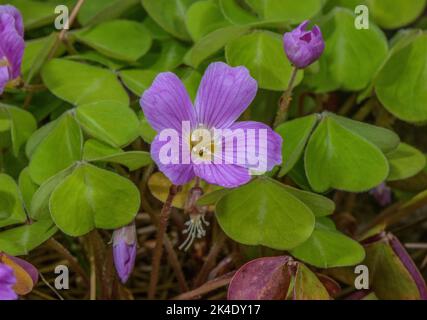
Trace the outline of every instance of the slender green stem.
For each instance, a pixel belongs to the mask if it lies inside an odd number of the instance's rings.
[[[292,71],[291,78],[290,78],[288,86],[286,90],[280,99],[278,111],[274,122],[274,128],[275,128],[285,121],[290,102],[291,102],[291,98],[296,78],[298,72],[298,68],[294,67]]]

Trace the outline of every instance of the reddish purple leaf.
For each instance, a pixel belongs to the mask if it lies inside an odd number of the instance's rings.
[[[286,263],[289,261],[289,257],[284,256],[274,257],[261,258],[248,262],[237,271],[230,284],[228,291],[228,300],[280,300],[285,299],[288,291],[290,280],[290,275],[286,272],[285,267]]]

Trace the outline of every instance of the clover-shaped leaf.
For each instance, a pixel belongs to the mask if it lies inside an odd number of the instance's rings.
[[[206,0],[195,2],[188,10],[186,16],[186,25],[189,32],[191,36],[194,41],[198,41],[204,36],[217,29],[230,25],[229,21],[226,21],[218,5],[215,1],[211,0]]]
[[[123,20],[112,20],[114,21],[105,22],[89,29],[80,31],[75,34],[78,40],[107,56],[115,59],[133,62],[139,59],[150,49],[152,42],[151,35],[144,25],[135,21]]]
[[[93,139],[91,139],[85,142],[83,153],[83,159],[89,162],[104,162],[115,163],[123,165],[127,167],[131,172],[142,167],[146,166],[152,162],[151,158],[150,153],[143,151],[130,151],[126,152],[121,149],[112,147],[108,145]]]
[[[45,131],[43,128],[33,134],[41,137],[41,140],[32,154],[29,166],[29,172],[33,181],[40,185],[49,178],[64,169],[68,167],[76,161],[81,160],[83,144],[83,138],[81,130],[79,126],[71,114],[68,113],[64,115],[54,123],[53,128],[49,128],[47,135],[43,137]],[[43,134],[39,134],[41,130]]]
[[[386,155],[389,161],[390,167],[390,171],[389,175],[387,179],[389,181],[401,180],[406,179],[412,177],[424,169],[426,165],[426,157],[420,151],[413,147],[405,143],[401,143],[396,150],[391,152]]]
[[[20,148],[27,140],[36,129],[36,121],[33,115],[27,111],[17,107],[0,103],[0,121],[4,122],[3,126],[6,131],[10,131],[10,137],[11,139],[13,152],[16,157],[19,155]]]
[[[427,69],[427,32],[419,31],[414,33],[409,37],[402,37],[395,45],[395,49],[381,70],[375,81],[375,90],[379,99],[386,109],[400,119],[410,122],[422,122],[427,120],[427,110],[425,102],[427,99],[427,73],[422,71]]]
[[[326,43],[326,48],[322,57],[320,58],[318,68],[313,67],[310,72],[306,73],[306,82],[317,91],[322,92],[326,92],[333,91],[337,89],[343,89],[351,91],[357,91],[365,88],[371,81],[385,59],[388,51],[387,39],[381,30],[371,22],[369,29],[357,30],[354,25],[355,16],[350,10],[337,7],[333,10],[324,18],[320,24]]]
[[[426,0],[413,1],[401,0],[365,0],[367,5],[374,20],[377,24],[384,28],[389,29],[393,29],[401,27],[409,24],[415,20],[418,16],[422,14],[427,2]]]
[[[258,31],[245,35],[230,42],[226,47],[226,58],[228,63],[233,66],[245,65],[250,70],[251,74],[258,82],[259,87],[265,89],[282,91],[286,89],[288,83],[291,76],[292,70],[291,64],[283,52],[283,44],[280,35],[272,32],[262,31]],[[302,80],[302,72],[299,71],[296,84]]]
[[[176,37],[182,40],[190,40],[190,36],[186,27],[185,23],[185,19],[188,8],[197,0],[159,0],[155,1],[149,0],[142,0],[142,4],[149,15],[154,20],[165,30]]]
[[[216,30],[208,34],[195,43],[193,47],[188,51],[184,58],[184,62],[188,65],[198,69],[201,63],[215,54],[222,49],[231,41],[240,37],[245,34],[249,32],[250,28],[246,26],[229,26]]]
[[[81,63],[63,59],[53,59],[42,68],[42,76],[44,83],[53,94],[66,101],[74,105],[78,105],[98,102],[103,100],[116,101],[123,104],[129,104],[129,98],[126,92],[118,80],[115,74],[109,70]]]
[[[139,192],[135,185],[129,180],[109,171],[101,169],[90,164],[83,163],[76,166],[73,172],[62,181],[55,189],[50,196],[49,205],[51,216],[57,226],[65,233],[74,236],[80,236],[90,232],[93,228],[114,229],[123,226],[131,222],[138,211],[140,203],[140,197]]]
[[[336,230],[334,223],[330,220],[326,218],[316,218],[316,224],[313,233],[307,241],[292,250],[291,253],[294,257],[314,266],[321,268],[328,268],[354,265],[360,262],[364,259],[365,255],[363,247],[355,241]]]
[[[300,158],[304,151],[307,142],[311,134],[313,129],[317,123],[317,119],[316,115],[310,115],[305,117],[299,118],[293,121],[289,121],[279,126],[276,130],[284,139],[284,142],[282,146],[282,154],[284,161],[280,171],[279,176],[283,176],[291,170],[295,166],[297,162]]]
[[[21,199],[19,189],[14,179],[8,175],[4,174],[0,174],[0,228],[6,226],[24,222],[26,220],[26,216]]]
[[[139,6],[141,0],[93,0],[89,1],[85,1],[80,10],[78,16],[78,20],[81,25],[86,26],[92,25],[119,17],[133,7]]]
[[[313,231],[314,225],[314,214],[311,208],[307,205],[293,192],[286,187],[267,178],[259,177],[248,184],[235,189],[224,196],[216,203],[216,216],[221,227],[226,234],[233,239],[238,242],[249,245],[264,245],[271,248],[284,250],[293,248],[306,241]],[[315,197],[321,198],[321,196],[313,195]]]
[[[0,232],[0,248],[9,255],[27,255],[32,250],[40,245],[53,236],[58,230],[50,218],[49,218],[38,221],[31,223],[33,224],[24,225]]]
[[[127,88],[132,91],[135,95],[141,96],[144,91],[151,85],[156,76],[157,76],[158,72],[152,70],[132,69],[120,71],[120,77]]]
[[[365,191],[378,185],[387,178],[389,171],[388,161],[383,153],[375,144],[340,124],[334,117],[329,116],[325,116],[320,122],[308,142],[305,154],[305,167],[308,180],[313,190],[320,192],[324,192],[331,188],[355,192]]]
[[[308,0],[304,1],[304,5],[301,4],[292,0],[245,0],[252,8],[263,20],[279,22],[283,22],[291,24],[296,24],[312,17],[322,8],[322,1],[314,0]]]
[[[102,101],[81,105],[76,109],[76,119],[86,132],[93,137],[117,147],[125,146],[135,140],[139,135],[139,128],[140,124],[134,111],[125,104],[119,103],[115,101]]]

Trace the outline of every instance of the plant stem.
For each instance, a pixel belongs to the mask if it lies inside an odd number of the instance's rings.
[[[60,254],[66,259],[67,259],[71,267],[75,269],[73,270],[78,273],[82,278],[85,283],[86,283],[88,287],[90,283],[89,279],[77,260],[63,245],[53,238],[50,238],[46,243],[49,247]]]
[[[165,248],[168,256],[168,260],[175,273],[181,292],[185,292],[189,290],[189,288],[182,270],[182,268],[179,260],[171,242],[165,233],[164,240]],[[157,227],[159,223],[157,214],[145,198],[143,193],[141,193],[141,201],[142,209],[146,211],[150,215],[151,221],[152,219],[154,225]]]
[[[383,212],[379,214],[369,226],[369,229],[381,224],[385,224],[388,227],[398,222],[403,218],[413,213],[417,210],[426,206],[427,206],[427,194],[422,194],[424,195],[419,195],[415,198],[405,203],[399,202],[392,206],[387,208]]]
[[[67,29],[62,29],[57,38],[48,56],[48,60],[52,59],[55,55],[56,52],[59,47],[60,43],[66,41],[66,37]],[[69,18],[69,27],[71,27],[75,21],[80,10],[85,1],[86,0],[78,0],[77,4],[74,7]]]
[[[198,288],[175,297],[174,300],[188,300],[193,299],[202,295],[210,292],[227,285],[229,284],[235,272],[231,272],[208,282]]]
[[[165,233],[164,242],[164,243],[168,257],[169,262],[171,265],[174,271],[177,278],[179,287],[182,292],[188,291],[189,289],[187,282],[182,271],[181,265],[175,252],[173,248],[173,245]]]
[[[285,121],[290,102],[291,102],[291,98],[294,85],[298,71],[298,68],[294,67],[292,71],[291,77],[289,81],[287,89],[282,96],[280,100],[279,105],[278,111],[274,122],[274,128],[275,128]]]
[[[169,193],[166,202],[165,202],[160,214],[156,239],[156,245],[154,251],[152,263],[152,268],[149,287],[148,296],[149,299],[154,299],[157,289],[159,274],[160,264],[163,251],[164,238],[166,233],[167,226],[170,215],[173,200],[176,195],[180,190],[180,186],[172,185],[169,190]]]
[[[208,277],[209,273],[214,266],[215,268],[215,263],[217,257],[221,251],[226,240],[226,237],[222,230],[219,230],[217,238],[215,239],[207,257],[199,273],[196,278],[195,282],[195,286],[200,286]]]

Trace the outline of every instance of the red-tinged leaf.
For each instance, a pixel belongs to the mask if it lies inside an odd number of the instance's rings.
[[[322,283],[310,269],[303,264],[287,256],[260,258],[252,261],[246,264],[237,271],[230,284],[228,292],[228,299],[233,300],[284,300],[288,299],[295,300],[326,300],[330,299],[328,292]]]
[[[331,300],[328,292],[321,282],[311,270],[302,263],[293,262],[297,264],[297,271],[295,275],[294,285],[292,293],[292,300]]]
[[[406,251],[394,236],[383,232],[365,240],[364,243],[367,255],[364,263],[370,271],[370,279],[371,287],[379,299],[388,300],[414,300],[425,299],[426,289],[424,281],[412,260]]]
[[[339,295],[341,291],[341,287],[340,286],[335,280],[328,276],[323,274],[317,273],[316,275],[319,279],[328,292],[330,296],[335,298],[335,297]]]
[[[411,275],[418,289],[420,296],[421,300],[427,300],[427,289],[426,282],[408,253],[398,239],[394,235],[390,234],[388,236],[390,245],[393,249],[395,254],[400,258],[400,260],[407,270]]]
[[[16,257],[10,256],[8,256],[11,260],[17,264],[27,272],[28,274],[32,279],[34,285],[37,284],[39,275],[38,271],[33,265],[22,259]]]
[[[240,268],[234,276],[230,284],[228,291],[228,300],[282,300],[286,297],[290,281],[289,275],[286,271],[285,266],[290,257],[279,256],[281,257],[276,257],[260,258],[249,262]]]
[[[378,299],[374,292],[373,292],[369,290],[358,290],[346,297],[345,300],[378,300]]]

